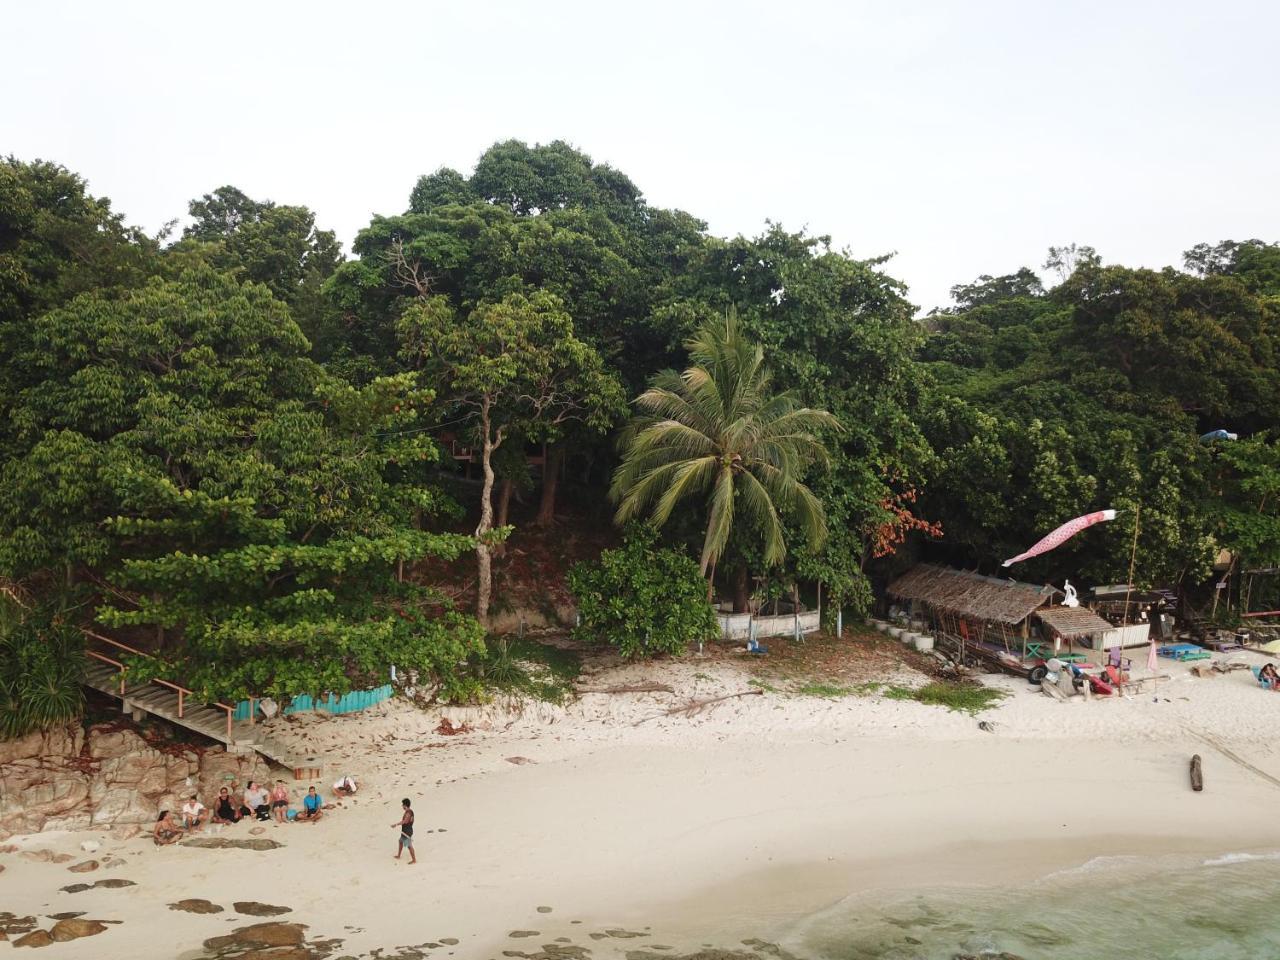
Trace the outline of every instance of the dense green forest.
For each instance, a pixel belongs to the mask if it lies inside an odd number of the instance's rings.
[[[625,556],[713,579],[715,592],[737,604],[821,585],[826,604],[867,612],[877,584],[921,556],[988,572],[1063,521],[1108,506],[1121,515],[1016,570],[1022,580],[1125,581],[1137,522],[1136,580],[1201,594],[1221,550],[1232,554],[1223,613],[1280,602],[1276,577],[1258,573],[1280,565],[1280,246],[1256,240],[1200,244],[1163,271],[1110,265],[1089,246],[1051,248],[1041,276],[1029,268],[953,287],[954,306],[920,317],[887,257],[860,261],[820,237],[770,224],[759,237],[715,238],[695,215],[651,206],[629,177],[560,142],[535,147],[511,140],[489,148],[469,176],[442,168],[406,186],[406,209],[374,219],[355,237],[349,259],[310,209],[253,198],[227,185],[190,202],[188,226],[147,236],[62,166],[10,158],[0,164],[0,709],[4,731],[21,731],[71,703],[77,627],[109,628],[154,651],[130,667],[139,675],[178,675],[211,698],[358,688],[397,663],[456,700],[479,693],[495,562],[502,563],[513,491],[537,491],[536,525],[554,531],[560,475],[575,477],[574,497],[601,516],[648,517],[661,533],[633,530]],[[475,574],[460,600],[432,577],[441,564],[470,556]],[[473,451],[479,482],[458,483],[457,447]],[[545,463],[531,471],[526,453],[546,449]],[[1238,440],[1200,440],[1220,428]]]

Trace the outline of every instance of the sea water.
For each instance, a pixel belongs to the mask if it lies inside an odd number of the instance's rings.
[[[900,894],[854,896],[797,923],[782,940],[796,956],[823,960],[951,960],[955,957],[1009,954],[1029,960],[1120,960],[1124,958],[1157,958],[1161,960],[1280,960],[1280,852],[1235,854],[1211,858],[1103,858],[1035,882],[1009,887],[954,887]]]

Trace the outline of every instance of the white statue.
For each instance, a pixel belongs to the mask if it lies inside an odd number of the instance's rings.
[[[1071,585],[1069,580],[1064,580],[1064,592],[1065,596],[1062,602],[1062,606],[1075,608],[1079,606],[1079,601],[1077,597],[1077,592],[1075,587]]]

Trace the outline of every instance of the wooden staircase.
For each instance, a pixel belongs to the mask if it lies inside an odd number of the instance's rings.
[[[113,640],[86,631],[86,665],[83,682],[86,686],[120,700],[122,712],[145,712],[224,744],[229,752],[242,753],[256,752],[268,760],[293,771],[295,779],[313,779],[322,775],[323,761],[316,757],[301,757],[266,734],[265,730],[252,720],[235,720],[235,709],[221,702],[203,703],[187,688],[162,679],[139,684],[128,684],[120,654],[142,654],[142,652]],[[251,700],[251,713],[256,703]]]

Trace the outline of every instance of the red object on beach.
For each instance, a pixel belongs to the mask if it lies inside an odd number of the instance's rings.
[[[1025,552],[1003,562],[1003,567],[1008,567],[1015,563],[1034,557],[1054,549],[1081,531],[1100,522],[1113,520],[1117,514],[1113,508],[1084,515],[1067,522],[1046,536]]]

